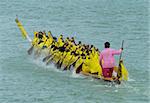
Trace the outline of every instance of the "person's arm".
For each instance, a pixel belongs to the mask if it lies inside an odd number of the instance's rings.
[[[112,50],[112,54],[115,55],[119,55],[122,51],[122,49],[118,49],[120,50]]]
[[[99,54],[99,62],[102,67],[102,61],[101,63],[103,56],[102,58],[102,54]]]

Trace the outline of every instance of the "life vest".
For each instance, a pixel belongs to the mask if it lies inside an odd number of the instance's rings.
[[[45,46],[50,47],[51,43],[52,45],[53,40],[50,38],[48,38],[45,44]]]
[[[90,66],[90,58],[89,60],[88,56],[85,57],[87,58],[83,61],[82,70],[84,73],[88,73],[91,72],[90,68],[89,64]]]
[[[83,60],[81,56],[76,63],[75,66],[75,71],[83,62]]]
[[[32,45],[35,46],[37,46],[37,44],[39,41],[40,40],[36,37],[34,37],[32,41]]]
[[[53,37],[50,31],[48,32],[48,36],[52,41],[53,39]]]
[[[69,61],[71,58],[71,52],[67,52],[67,55],[65,57],[63,61],[63,65],[66,66],[67,66]]]

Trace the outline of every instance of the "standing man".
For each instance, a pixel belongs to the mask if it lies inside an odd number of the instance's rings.
[[[117,66],[115,64],[115,60],[114,55],[118,55],[122,52],[123,48],[119,49],[120,50],[115,50],[110,48],[110,43],[109,42],[105,42],[104,44],[105,48],[104,49],[100,54],[99,59],[100,57],[100,63],[102,67],[102,73],[105,79],[106,78],[110,78],[111,79],[112,78],[112,74],[115,66]]]

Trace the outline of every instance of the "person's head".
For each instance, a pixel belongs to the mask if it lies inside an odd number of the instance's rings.
[[[71,42],[74,42],[74,37],[72,37],[71,40]]]
[[[90,48],[93,48],[93,46],[92,44]]]
[[[84,51],[84,48],[81,48],[81,51]]]
[[[56,41],[57,41],[57,38],[55,37],[52,38]]]
[[[87,50],[86,49],[86,54],[89,55],[89,51]]]
[[[71,49],[73,46],[74,45],[70,45]]]
[[[86,49],[89,49],[89,45],[86,45]]]
[[[96,50],[97,51],[99,51],[98,47]]]
[[[49,39],[49,38],[46,34],[47,39]]]
[[[92,50],[89,50],[89,53],[92,53]]]
[[[55,45],[51,45],[51,48],[54,48]]]
[[[43,34],[39,33],[38,38],[41,39],[43,38]]]
[[[74,51],[71,51],[71,55],[75,54],[74,53]]]
[[[67,49],[64,51],[68,52],[71,50]]]
[[[72,40],[74,40],[74,37],[71,37]]]
[[[79,41],[78,44],[81,44],[81,41]]]
[[[110,47],[110,43],[109,42],[105,42],[104,44],[105,48],[109,48]]]

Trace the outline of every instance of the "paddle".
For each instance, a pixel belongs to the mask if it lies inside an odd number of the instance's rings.
[[[48,60],[53,54],[57,52],[56,50],[55,52],[54,52],[51,54],[45,57],[44,57],[42,61],[44,62]]]
[[[119,59],[118,72],[117,74],[118,80],[121,78],[122,74],[121,71],[122,73],[121,69],[121,65],[120,64],[122,55],[122,51],[119,58]],[[124,40],[122,40],[122,43],[121,48],[123,49]]]
[[[43,59],[47,59],[48,61],[47,61],[46,65],[48,65],[50,62],[52,62],[53,59],[54,59],[55,56],[57,55],[54,55],[54,56],[53,55],[49,55],[49,58],[48,58],[48,56]],[[61,64],[59,65],[59,61],[62,59],[59,60],[56,64],[57,65],[57,68],[60,68],[62,64],[63,60],[62,60]],[[51,59],[49,59],[51,56],[53,56]],[[67,54],[65,56],[68,55]],[[63,59],[65,58],[65,57]],[[54,54],[54,53],[53,53]],[[48,58],[48,59],[47,58]],[[48,59],[49,59],[49,60]]]
[[[52,58],[48,59],[48,61],[46,62],[46,66],[47,65],[52,62],[52,61],[56,55],[55,54]]]
[[[59,59],[59,61],[55,64],[58,70],[59,68],[60,70],[59,64],[60,66],[60,61],[62,59]]]
[[[51,54],[49,55],[45,57],[44,57],[42,61],[44,62],[49,59],[52,55]]]
[[[42,49],[37,49],[39,50],[36,50],[34,55],[36,59],[37,58],[40,57]]]
[[[71,59],[72,61],[73,56],[72,56],[67,65],[66,64],[66,68],[65,66],[63,70],[67,70],[69,65],[69,68],[70,67],[69,63],[70,64]]]
[[[82,71],[82,67],[83,63],[76,69],[76,72],[77,74],[81,72]]]
[[[60,63],[61,64],[57,66],[60,68],[61,68],[63,61],[67,54],[66,52],[66,54],[62,60],[62,62]]]
[[[91,76],[91,77],[96,79],[100,79],[102,78],[98,75],[85,72],[81,71],[80,73],[86,76]]]
[[[62,53],[60,58],[56,64],[55,64],[58,70],[59,68],[60,70],[60,62],[62,58],[61,58],[63,55],[63,53]]]
[[[27,52],[28,52],[29,55],[31,55],[33,51],[34,47],[34,45],[32,45]]]
[[[78,57],[73,63],[69,65],[69,62],[68,64],[64,69],[65,71],[68,67],[69,71],[72,65],[74,67],[76,63],[79,59],[81,57]],[[72,56],[70,60],[69,61],[74,57]]]
[[[81,57],[78,57],[77,60],[74,60],[76,61],[69,65],[71,66],[68,67],[69,71],[72,65],[74,67],[76,63],[79,59]]]
[[[53,60],[56,55],[54,54],[57,52],[58,52],[56,48],[52,50],[54,51],[56,52],[54,52],[50,55],[46,56],[43,60],[44,61],[42,62],[47,61],[46,64],[47,65]],[[51,58],[49,57],[54,56]]]
[[[49,60],[46,63],[47,66],[54,59],[54,57],[56,57],[56,55],[54,53],[59,52],[56,50],[53,54],[51,54],[51,56],[49,56],[49,58],[47,60]],[[50,57],[53,56],[51,59],[49,59]],[[54,55],[54,56],[53,55]]]

